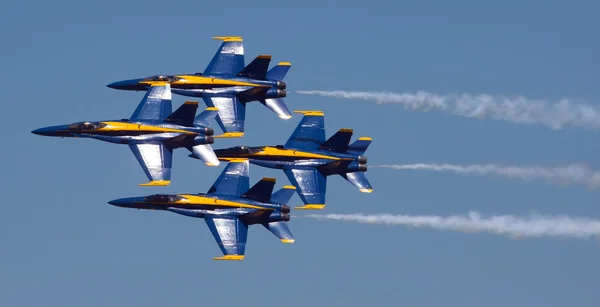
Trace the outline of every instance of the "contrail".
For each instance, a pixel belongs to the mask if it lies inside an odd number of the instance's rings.
[[[465,232],[486,232],[515,238],[528,237],[532,238],[547,237],[587,238],[600,236],[600,221],[582,217],[571,217],[566,215],[556,216],[549,216],[532,213],[529,217],[518,217],[510,215],[500,215],[484,218],[480,213],[471,211],[466,215],[452,215],[447,217],[423,215],[414,216],[406,215],[379,214],[367,215],[362,213],[352,214],[313,214],[304,216],[309,218],[348,221],[361,223],[374,224],[397,225],[420,228],[429,228]]]
[[[497,175],[519,180],[530,181],[539,180],[544,181],[562,186],[568,186],[574,184],[586,185],[590,189],[596,189],[600,188],[600,172],[595,171],[583,164],[573,164],[564,166],[552,167],[532,166],[528,167],[512,166],[505,166],[494,164],[457,165],[449,164],[429,164],[419,163],[417,164],[395,165],[381,165],[371,166],[371,168],[386,168],[400,170],[424,170],[442,172],[446,171],[466,175],[477,175],[481,176],[488,175]]]
[[[585,103],[579,104],[566,98],[556,102],[538,99],[529,99],[521,96],[511,97],[497,95],[479,94],[454,94],[442,95],[421,91],[412,93],[344,91],[340,90],[328,91],[312,91],[297,91],[301,94],[316,95],[328,97],[373,101],[379,104],[394,103],[403,105],[406,109],[426,111],[432,110],[448,112],[457,115],[472,118],[488,118],[521,124],[543,124],[555,130],[559,130],[566,126],[580,127],[592,130],[600,128],[600,106]]]

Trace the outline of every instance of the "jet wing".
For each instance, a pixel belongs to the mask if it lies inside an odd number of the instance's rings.
[[[230,136],[239,137],[243,136],[245,119],[246,107],[245,103],[241,102],[235,95],[222,95],[224,96],[202,97],[208,107],[216,107],[218,110],[218,114],[216,120],[219,125],[225,134],[225,136]]]
[[[142,186],[162,186],[170,184],[172,161],[172,149],[166,148],[163,144],[157,143],[147,143],[143,144],[130,144],[129,146],[141,166],[146,174],[150,182],[145,184],[139,184]]]
[[[208,75],[235,76],[238,73],[245,67],[243,41],[241,37],[213,37],[213,39],[223,40],[223,42],[218,50],[205,70],[203,74]]]
[[[142,120],[153,120],[162,121],[166,119],[172,112],[171,89],[169,83],[157,82],[152,84],[130,118],[131,121]]]
[[[284,172],[292,184],[297,188],[296,190],[305,205],[300,207],[296,207],[295,209],[315,209],[319,210],[325,208],[325,201],[327,177],[314,167],[309,169],[286,169]]]
[[[293,111],[296,113],[304,114],[304,116],[284,146],[287,148],[308,149],[317,149],[321,144],[325,142],[324,115],[322,111]]]
[[[223,257],[215,257],[214,260],[243,260],[244,256],[247,239],[248,226],[242,222],[239,218],[234,217],[222,218],[214,218],[206,217],[205,221],[221,250],[224,255]]]
[[[249,189],[249,161],[244,159],[232,160],[226,167],[206,194],[210,195],[221,195],[240,196]]]

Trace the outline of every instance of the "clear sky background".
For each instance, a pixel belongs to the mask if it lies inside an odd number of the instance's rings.
[[[559,165],[582,161],[599,170],[600,133],[572,128],[556,131],[540,126],[517,125],[500,121],[471,119],[435,112],[406,111],[400,106],[293,94],[294,90],[371,90],[488,93],[557,100],[564,97],[599,102],[600,6],[594,1],[233,1],[0,1],[0,81],[4,87],[0,107],[3,169],[0,184],[3,198],[0,216],[0,306],[209,306],[395,306],[494,307],[563,306],[596,307],[600,305],[600,248],[598,241],[548,238],[517,240],[490,234],[473,234],[295,218],[289,223],[297,242],[284,245],[260,225],[251,228],[244,262],[218,262],[210,259],[221,254],[204,221],[164,212],[123,209],[106,204],[111,199],[157,193],[205,193],[224,167],[209,168],[181,149],[175,152],[171,187],[138,187],[147,179],[127,146],[86,139],[48,138],[29,133],[35,128],[84,120],[128,118],[144,94],[107,89],[109,82],[158,74],[203,71],[220,44],[210,38],[216,35],[241,35],[244,39],[247,64],[258,54],[273,54],[273,61],[291,61],[292,67],[286,79],[290,93],[286,100],[290,109],[323,109],[328,137],[339,128],[355,128],[355,137],[370,136],[375,140],[367,152],[370,164],[441,163],[471,164],[493,162],[516,165]],[[599,193],[580,186],[564,188],[538,182],[527,183],[492,177],[468,177],[445,173],[370,169],[367,173],[375,192],[364,195],[340,177],[329,178],[326,213],[463,214],[473,210],[488,214],[527,215],[530,211],[600,218]],[[285,122],[257,103],[248,106],[245,139],[219,141],[214,148],[238,145],[284,144],[300,119],[299,114]],[[288,184],[283,172],[251,166],[251,184],[265,176],[278,178],[277,187]],[[174,96],[174,109],[187,98]],[[302,204],[294,195],[290,205]]]

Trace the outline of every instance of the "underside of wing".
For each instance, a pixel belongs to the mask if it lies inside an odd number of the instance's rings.
[[[325,201],[327,177],[325,175],[315,168],[311,168],[307,169],[298,169],[284,170],[284,172],[292,184],[295,186],[298,193],[305,205],[301,207],[296,207],[296,209],[304,209],[319,210],[325,208]]]
[[[230,95],[226,96],[202,97],[208,107],[214,107],[218,108],[218,113],[216,120],[227,137],[228,135],[235,136],[243,136],[246,110],[246,105],[242,102],[234,95]]]
[[[223,42],[207,67],[204,72],[205,75],[234,76],[238,73],[245,67],[243,42],[241,37],[212,37],[215,39],[222,40]]]
[[[315,149],[319,147],[325,140],[324,117],[323,113],[320,111],[293,111],[296,113],[302,113],[304,116],[288,140],[285,145],[286,148]]]
[[[164,121],[172,112],[171,89],[169,83],[163,83],[156,83],[152,84],[138,105],[136,109],[130,118],[131,121],[142,120],[149,120]]]
[[[162,144],[146,143],[148,144],[130,144],[129,146],[141,166],[146,174],[150,182],[145,184],[139,184],[142,186],[160,186],[169,185],[171,176],[172,158],[172,149],[168,148]]]
[[[245,247],[247,240],[248,226],[239,219],[234,217],[230,218],[205,218],[206,223],[220,248],[224,256],[222,257],[215,257],[214,260],[243,260],[245,251]]]
[[[240,160],[232,160],[228,164],[207,193],[207,194],[222,195],[240,196],[249,189],[249,161],[242,159]]]

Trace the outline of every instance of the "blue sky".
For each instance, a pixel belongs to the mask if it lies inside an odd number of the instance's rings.
[[[161,192],[175,193],[206,192],[221,171],[188,158],[185,150],[175,151],[171,187],[161,188],[138,187],[147,179],[127,147],[90,140],[44,138],[30,133],[34,128],[83,120],[117,119],[130,116],[143,94],[113,90],[104,86],[110,82],[160,73],[202,72],[219,46],[212,35],[240,35],[244,37],[247,62],[259,54],[272,54],[274,61],[291,61],[292,67],[286,79],[289,90],[368,90],[489,93],[557,100],[566,97],[597,103],[600,42],[599,4],[592,1],[451,1],[345,1],[233,1],[227,2],[181,1],[172,3],[151,1],[3,1],[0,5],[0,63],[3,88],[1,111],[4,171],[0,181],[4,199],[0,219],[0,306],[225,306],[277,304],[284,306],[524,306],[599,306],[599,242],[592,240],[544,239],[513,240],[499,236],[296,218],[289,223],[297,241],[291,245],[282,244],[262,227],[251,227],[244,262],[217,262],[210,259],[221,254],[204,222],[170,213],[116,208],[105,203],[111,199]],[[401,106],[291,94],[285,99],[291,109],[319,109],[325,111],[327,135],[341,128],[354,128],[356,137],[369,135],[375,140],[367,152],[370,164],[443,163],[464,164],[494,162],[521,165],[584,162],[600,170],[598,133],[579,129],[551,130],[543,126],[516,125],[500,121],[469,119],[437,112],[404,111]],[[597,193],[580,186],[564,188],[538,182],[526,183],[499,178],[458,176],[454,174],[370,169],[367,174],[375,190],[372,194],[362,194],[340,177],[329,180],[326,213],[461,214],[471,210],[487,213],[526,215],[529,211],[600,218]],[[214,148],[243,144],[283,144],[300,120],[299,115],[283,122],[259,104],[249,106],[245,139],[220,141]],[[251,167],[251,183],[266,176],[278,178],[278,186],[289,183],[280,171]],[[174,96],[174,107],[186,101],[184,97]],[[295,195],[291,204],[301,204]]]

